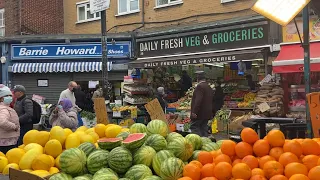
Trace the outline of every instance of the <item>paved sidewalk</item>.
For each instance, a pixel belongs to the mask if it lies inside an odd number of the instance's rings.
[[[9,177],[7,176],[0,175],[0,180],[9,180]]]

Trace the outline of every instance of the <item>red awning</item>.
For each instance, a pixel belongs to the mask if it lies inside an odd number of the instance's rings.
[[[304,50],[301,44],[294,44],[290,45],[285,45],[281,46],[281,50],[277,58],[272,62],[273,70],[274,73],[288,73],[299,72],[303,72],[304,68]],[[310,70],[313,71],[320,71],[320,42],[315,42],[310,44]]]

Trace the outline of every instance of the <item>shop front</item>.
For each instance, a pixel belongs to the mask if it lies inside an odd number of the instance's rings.
[[[19,84],[25,85],[28,95],[32,96],[34,94],[45,97],[45,103],[56,103],[62,90],[66,89],[68,82],[72,80],[81,85],[82,90],[89,94],[95,89],[95,85],[102,81],[101,43],[97,42],[74,42],[70,43],[45,43],[41,44],[37,43],[23,44],[11,44],[10,58],[9,77],[10,77],[12,86]],[[108,53],[108,62],[109,80],[113,85],[113,97],[121,96],[120,92],[121,82],[127,73],[128,67],[127,63],[128,63],[131,57],[131,41],[116,41],[107,43]]]

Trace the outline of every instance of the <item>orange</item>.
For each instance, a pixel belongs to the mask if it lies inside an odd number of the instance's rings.
[[[254,144],[255,142],[259,140],[259,136],[258,135],[253,129],[249,128],[245,128],[241,131],[241,135],[240,133],[242,141],[250,144]]]
[[[232,169],[232,174],[234,178],[242,179],[247,180],[249,180],[252,174],[251,169],[247,164],[243,163],[239,163],[235,165]]]
[[[201,151],[200,153],[199,151],[198,157],[198,161],[201,162],[202,165],[209,164],[207,163],[212,163],[213,161],[213,159],[211,153],[206,151]]]
[[[285,137],[283,133],[279,130],[271,130],[267,135],[267,140],[272,147],[282,147],[284,145],[285,141]]]
[[[282,175],[284,171],[284,168],[283,167],[279,162],[275,161],[269,161],[265,163],[263,167],[263,170],[266,178],[270,179],[272,177],[276,175]]]
[[[269,145],[268,141],[264,140],[259,140],[255,142],[253,146],[253,151],[256,156],[261,157],[269,154],[270,149],[270,145]]]
[[[225,142],[224,140],[221,146],[221,151],[222,153],[227,155],[230,156],[234,156],[235,154],[235,149],[236,143],[233,141],[229,140],[225,140]]]
[[[298,157],[294,154],[290,152],[286,152],[282,154],[281,155],[279,158],[279,162],[284,166],[285,166],[290,163],[296,162],[300,162],[299,161]]]
[[[220,151],[222,150],[220,149],[216,151],[217,153],[217,155],[224,154]]]
[[[308,176],[310,180],[318,180],[320,176],[320,166],[317,166],[313,168],[309,171]]]
[[[237,164],[242,162],[242,160],[241,159],[237,159],[233,161],[232,166],[236,165]]]
[[[181,177],[183,178],[179,178],[178,180],[193,180],[189,177]]]
[[[210,152],[213,158],[214,158],[219,155],[217,151],[212,151]]]
[[[191,161],[189,164],[193,164],[197,166],[201,169],[203,166],[204,165],[200,164],[202,163],[196,160]]]
[[[302,150],[304,155],[319,155],[320,153],[320,148],[319,144],[315,141],[310,139],[305,139],[304,141],[303,139],[301,146],[302,146]]]
[[[245,142],[242,142],[238,143],[235,147],[235,151],[237,156],[242,159],[243,158],[248,155],[252,155],[253,154],[253,150],[251,145]]]
[[[292,177],[288,179],[290,180],[310,180],[306,175],[302,174],[296,174],[292,176],[290,176]]]
[[[290,178],[292,175],[297,174],[301,174],[308,175],[308,170],[306,166],[300,163],[292,163],[288,164],[285,168],[284,173],[287,178]]]
[[[269,153],[269,155],[273,157],[278,161],[280,157],[284,152],[282,148],[280,147],[275,147],[271,149]]]
[[[214,170],[215,166],[212,162],[211,164],[207,164],[202,167],[201,172],[201,178],[210,177],[214,177]],[[193,180],[195,180],[194,178]]]
[[[249,156],[245,156],[242,160],[242,163],[244,163],[248,165],[251,169],[258,168],[259,166],[259,164],[258,159],[251,155],[247,155]]]
[[[288,178],[282,175],[276,175],[271,178],[268,180],[288,180]]]
[[[185,177],[189,177],[193,179],[191,180],[200,180],[201,172],[201,170],[197,165],[193,164],[188,164],[184,166],[183,171],[183,176]]]
[[[268,156],[264,156],[259,159],[259,166],[262,170],[263,168],[265,163],[269,161],[275,161],[275,157],[274,159],[272,156],[266,155]]]
[[[267,180],[264,176],[260,175],[255,175],[251,177],[250,180]]]
[[[284,152],[290,152],[294,154],[299,158],[302,154],[302,147],[300,143],[298,141],[294,140],[289,140],[291,141],[286,142],[283,147]]]
[[[217,178],[213,177],[207,177],[205,178],[201,179],[203,180],[219,180]]]
[[[252,176],[257,175],[265,176],[264,175],[264,173],[262,169],[258,168],[254,168],[253,170],[252,168]]]
[[[232,163],[232,162],[229,156],[225,155],[226,154],[222,154],[220,155],[219,155],[215,158],[214,163],[217,164],[221,162],[226,162],[230,164]]]
[[[319,156],[313,155],[308,155],[302,158],[302,164],[303,164],[309,169],[307,170],[311,170],[313,167],[317,166],[318,160],[319,160]]]
[[[229,163],[225,162],[221,162],[217,164],[216,165],[214,169],[214,177],[215,177],[220,180],[229,179],[231,179],[232,175],[232,167]]]

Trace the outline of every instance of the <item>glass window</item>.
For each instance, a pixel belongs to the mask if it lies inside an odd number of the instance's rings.
[[[100,19],[100,12],[92,14],[90,12],[90,6],[89,2],[85,2],[87,3],[83,3],[77,4],[77,16],[78,16],[77,18],[78,22],[83,22],[87,21]]]
[[[4,9],[0,9],[0,36],[5,36],[5,20],[4,13]]]
[[[127,13],[134,12],[139,10],[139,0],[118,0],[118,14],[122,14]]]
[[[157,6],[160,6],[173,4],[178,3],[183,1],[181,0],[157,0]]]

